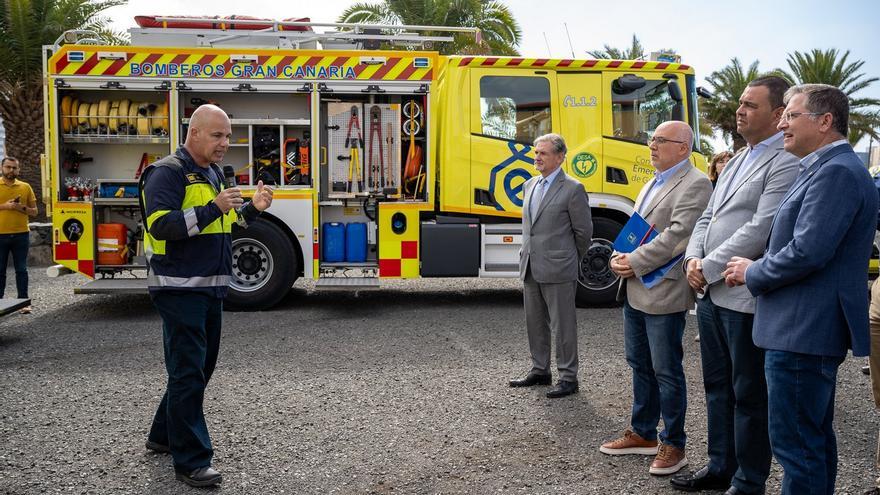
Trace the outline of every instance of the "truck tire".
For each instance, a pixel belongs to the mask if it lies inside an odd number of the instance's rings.
[[[300,260],[298,252],[294,247],[289,237],[279,228],[267,220],[259,219],[244,229],[234,227],[232,235],[232,279],[225,302],[230,309],[248,311],[268,310],[286,296],[298,276]]]
[[[576,301],[578,307],[597,306],[609,305],[615,303],[619,277],[610,270],[609,262],[613,249],[613,243],[623,226],[618,222],[608,218],[599,217],[593,219],[593,237],[591,245],[587,253],[581,261],[577,287]]]

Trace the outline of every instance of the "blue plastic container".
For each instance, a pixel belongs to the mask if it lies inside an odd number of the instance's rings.
[[[325,222],[322,227],[323,249],[323,261],[328,262],[341,262],[345,261],[346,239],[345,225],[338,222]]]
[[[365,262],[367,253],[367,235],[366,224],[361,222],[353,222],[346,225],[345,256],[347,262]]]

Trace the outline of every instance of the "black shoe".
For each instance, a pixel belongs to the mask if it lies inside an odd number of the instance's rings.
[[[866,375],[870,375],[870,367],[867,363],[866,365],[863,365],[861,369],[862,373]]]
[[[730,486],[724,495],[764,495],[764,490],[756,492],[745,492],[738,488],[734,486]]]
[[[710,473],[708,465],[689,475],[676,476],[670,480],[672,487],[677,490],[692,492],[706,490],[719,490],[729,488],[735,488],[730,486],[731,479]]]
[[[168,445],[164,445],[150,440],[147,440],[145,444],[146,448],[156,453],[160,453],[162,454],[166,453],[170,453],[170,449]]]
[[[546,396],[549,398],[559,398],[574,394],[578,392],[579,388],[577,381],[566,381],[560,380],[557,385],[557,387],[547,393]]]
[[[207,487],[216,485],[222,483],[222,478],[221,474],[209,466],[199,468],[189,473],[176,472],[176,479],[177,479],[191,486],[198,487]]]
[[[546,375],[531,373],[529,373],[524,379],[510,380],[509,385],[512,387],[528,387],[536,385],[550,385],[552,382],[552,376],[548,374]]]

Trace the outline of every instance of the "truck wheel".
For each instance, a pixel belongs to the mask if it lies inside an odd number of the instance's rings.
[[[269,309],[284,298],[294,283],[299,272],[299,257],[290,240],[284,232],[269,221],[259,219],[244,229],[235,227],[232,234],[232,278],[225,302],[232,309],[250,311]]]
[[[576,298],[577,305],[581,307],[611,304],[615,302],[619,277],[611,271],[609,263],[613,250],[613,243],[623,226],[619,223],[606,217],[593,218],[593,237],[591,245],[587,253],[581,261],[580,266]]]

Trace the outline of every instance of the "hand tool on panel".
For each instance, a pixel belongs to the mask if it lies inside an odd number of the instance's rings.
[[[361,144],[363,141],[361,126],[358,115],[358,106],[352,105],[351,111],[345,143],[345,147],[350,149],[348,173],[347,192],[351,193],[353,188],[353,183],[357,180],[358,187],[357,192],[364,192],[364,184],[361,170],[360,151]]]
[[[381,125],[382,111],[378,105],[373,105],[370,110],[370,122],[369,143],[368,160],[370,175],[370,188],[374,191],[379,191],[385,187],[385,163],[383,143],[383,138]],[[374,146],[378,142],[378,155]]]

